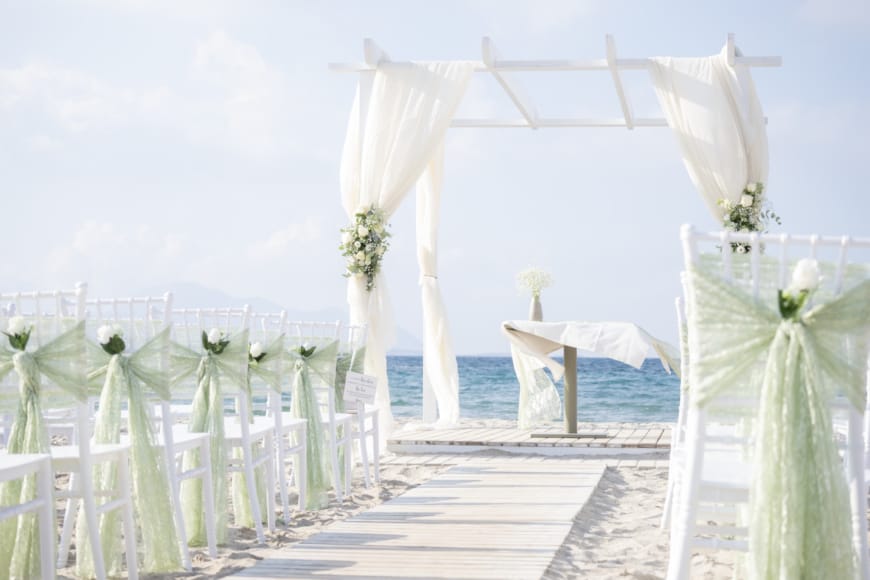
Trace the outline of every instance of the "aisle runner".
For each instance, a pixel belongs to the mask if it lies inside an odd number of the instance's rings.
[[[288,549],[274,551],[262,561],[234,577],[283,578],[362,578],[539,579],[571,528],[573,518],[589,498],[603,474],[604,463],[572,461],[537,463],[506,462],[502,463],[471,464],[456,466],[401,496],[333,526]]]

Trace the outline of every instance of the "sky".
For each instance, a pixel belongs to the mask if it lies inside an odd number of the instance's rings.
[[[745,55],[783,57],[782,68],[754,69],[753,74],[768,122],[771,169],[766,192],[784,223],[771,231],[870,236],[870,122],[864,108],[870,100],[870,3],[866,0],[798,0],[791,2],[659,2],[535,0],[420,1],[176,0],[0,0],[0,214],[6,232],[0,262],[0,291],[68,287],[86,280],[90,296],[120,296],[180,288],[217,290],[242,300],[257,297],[296,311],[346,313],[343,261],[338,251],[339,229],[345,225],[338,180],[342,144],[356,83],[355,75],[329,72],[328,62],[361,62],[363,38],[371,37],[395,60],[480,59],[481,37],[490,35],[504,58],[603,59],[607,32],[614,35],[620,57],[705,56],[718,53],[731,31]],[[680,225],[687,222],[708,230],[719,228],[690,182],[673,135],[667,128],[610,129],[454,129],[448,133],[439,248],[439,278],[458,354],[502,353],[509,350],[499,322],[527,316],[529,299],[516,289],[515,273],[532,265],[548,270],[556,281],[542,296],[545,320],[623,320],[637,323],[656,336],[677,342],[673,298],[679,294]],[[619,117],[621,112],[608,72],[519,75],[542,115]],[[391,220],[392,244],[384,268],[397,322],[411,336],[423,334],[414,237],[414,197],[412,191]],[[519,116],[491,78],[476,73],[458,114]],[[624,73],[635,115],[661,117],[646,71]]]

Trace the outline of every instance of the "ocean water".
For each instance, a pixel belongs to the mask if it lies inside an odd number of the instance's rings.
[[[614,360],[598,358],[578,358],[578,420],[593,422],[672,422],[676,420],[679,400],[679,378],[666,372],[658,359],[647,359],[640,370]],[[461,417],[516,420],[519,388],[510,357],[458,357]],[[387,362],[393,413],[401,417],[420,417],[422,413],[422,356],[389,356]],[[562,397],[562,380],[555,384]]]

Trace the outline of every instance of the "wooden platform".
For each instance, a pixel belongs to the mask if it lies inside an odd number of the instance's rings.
[[[565,455],[628,454],[646,454],[666,451],[670,449],[671,429],[670,425],[633,423],[587,423],[578,425],[578,432],[600,435],[605,437],[568,438],[534,437],[540,433],[560,433],[557,427],[538,429],[475,428],[429,429],[408,430],[396,434],[388,442],[387,450],[396,453],[472,452],[497,449],[508,452]]]
[[[238,574],[235,578],[344,578],[387,579],[391,578],[508,579],[540,579],[571,528],[573,518],[589,498],[605,470],[604,462],[578,460],[535,462],[508,459],[497,463],[479,463],[472,461],[454,467],[397,498],[335,525],[294,546],[267,555],[264,560]]]

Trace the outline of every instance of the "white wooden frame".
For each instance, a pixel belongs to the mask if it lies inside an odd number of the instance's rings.
[[[520,114],[520,118],[458,118],[453,120],[451,127],[472,128],[528,128],[535,129],[549,127],[621,127],[631,130],[637,127],[668,127],[665,118],[641,118],[633,116],[631,106],[623,86],[621,72],[627,70],[646,70],[652,63],[651,58],[618,58],[614,36],[607,34],[605,38],[605,58],[585,59],[510,60],[501,58],[491,37],[482,37],[481,60],[475,62],[475,72],[491,74],[508,96]],[[527,97],[522,85],[511,73],[520,72],[542,73],[567,71],[609,71],[612,77],[615,91],[622,113],[622,118],[559,118],[543,117],[538,113],[533,101]],[[355,63],[329,63],[329,69],[334,72],[345,73],[360,73],[360,99],[361,119],[365,119],[374,72],[379,68],[409,66],[409,62],[392,61],[387,53],[376,44],[374,40],[367,38],[364,42],[364,61]],[[738,56],[734,34],[729,32],[726,42],[728,64],[735,67],[782,67],[782,58],[778,56]]]

